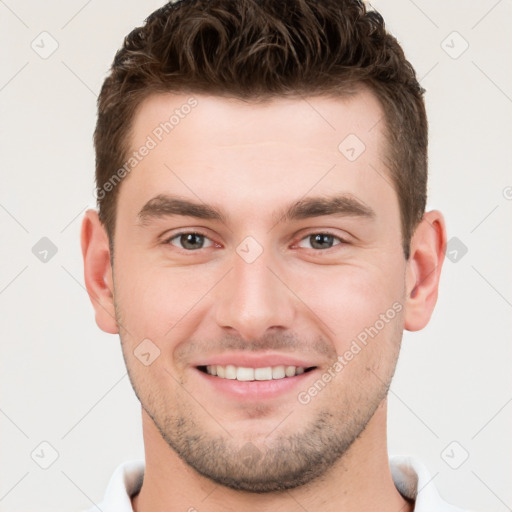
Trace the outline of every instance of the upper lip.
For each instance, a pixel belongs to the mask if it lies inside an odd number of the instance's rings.
[[[221,365],[221,366],[232,365],[239,367],[258,368],[271,367],[283,365],[284,366],[291,366],[308,368],[318,366],[313,360],[306,360],[292,355],[286,354],[272,353],[258,354],[254,353],[250,354],[246,353],[224,353],[216,356],[205,358],[194,363],[193,366],[198,366]]]

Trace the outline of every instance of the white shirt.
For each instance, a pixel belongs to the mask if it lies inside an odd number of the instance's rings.
[[[414,512],[468,512],[447,503],[441,498],[431,481],[431,477],[424,465],[416,459],[409,457],[391,457],[390,462],[391,474],[396,488],[404,497],[415,500]],[[133,512],[131,504],[131,497],[138,493],[142,485],[145,465],[143,460],[127,461],[116,468],[110,480],[103,500],[98,506],[102,512]],[[97,512],[98,508],[95,506],[86,512]]]

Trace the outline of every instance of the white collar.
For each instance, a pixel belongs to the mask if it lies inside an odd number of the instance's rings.
[[[448,504],[440,497],[432,481],[433,479],[424,465],[415,458],[403,456],[395,456],[390,459],[391,474],[397,490],[405,497],[415,501],[414,512],[464,512],[463,510]],[[118,466],[112,476],[107,488],[104,499],[99,508],[104,512],[133,512],[131,504],[131,497],[139,492],[142,485],[145,465],[143,460],[132,460]],[[90,508],[90,512],[98,509]]]
[[[453,506],[444,501],[440,496],[432,481],[433,479],[425,466],[417,459],[407,456],[396,456],[390,458],[390,468],[393,481],[398,491],[405,497],[415,501],[414,512],[465,512],[461,509]]]

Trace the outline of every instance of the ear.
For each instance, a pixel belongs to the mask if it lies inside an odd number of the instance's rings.
[[[415,331],[423,329],[429,322],[437,300],[440,276],[446,249],[446,229],[443,215],[438,211],[434,210],[424,214],[422,220],[416,229],[411,241],[410,257],[407,262],[406,275],[405,327],[408,331]]]
[[[84,266],[85,285],[95,312],[96,323],[101,330],[111,334],[119,333],[115,315],[112,270],[110,259],[110,251],[107,233],[99,219],[98,214],[95,210],[88,209],[82,221],[81,244]]]

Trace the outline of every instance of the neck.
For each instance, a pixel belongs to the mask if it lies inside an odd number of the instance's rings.
[[[243,510],[247,512],[259,512],[266,510],[283,512],[296,511],[298,507],[311,512],[319,511],[326,512],[379,510],[383,512],[412,512],[413,506],[398,493],[391,478],[386,445],[386,403],[384,400],[361,435],[353,444],[350,449],[327,473],[306,485],[287,491],[259,494],[233,490],[219,485],[200,475],[179,458],[163,439],[147,414],[143,411],[143,428],[146,453],[146,466],[143,485],[139,494],[131,500],[134,512],[179,512],[188,511],[221,512]]]

